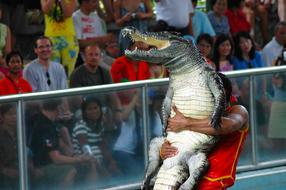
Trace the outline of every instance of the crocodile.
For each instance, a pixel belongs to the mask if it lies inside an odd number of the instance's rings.
[[[143,60],[153,64],[164,65],[169,73],[169,85],[162,106],[162,122],[163,136],[152,139],[149,146],[149,152],[148,163],[143,184],[141,189],[148,190],[153,186],[153,190],[165,190],[169,189],[176,190],[187,190],[194,189],[199,179],[208,167],[207,153],[217,141],[217,137],[195,132],[188,130],[177,132],[166,131],[167,125],[167,119],[176,115],[171,106],[176,105],[177,109],[187,117],[191,117],[197,119],[210,118],[211,126],[216,129],[220,127],[221,117],[225,108],[225,94],[222,82],[218,75],[207,63],[194,44],[175,33],[165,32],[151,32],[141,33],[133,27],[128,27],[121,30],[122,35],[132,41],[147,44],[149,48],[143,50],[139,48],[132,50],[125,50],[125,55],[132,59],[139,60]],[[160,148],[166,138],[172,145],[178,149],[178,153],[175,157],[168,158],[162,161],[160,157]]]

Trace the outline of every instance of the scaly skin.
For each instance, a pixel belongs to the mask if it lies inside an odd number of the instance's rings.
[[[163,103],[162,109],[164,137],[170,142],[172,146],[177,147],[178,151],[177,155],[171,158],[164,160],[162,166],[158,150],[162,144],[162,140],[155,139],[151,141],[149,153],[149,163],[144,182],[143,189],[148,189],[152,178],[156,176],[155,181],[154,190],[162,190],[171,189],[188,190],[193,189],[202,173],[207,168],[208,163],[205,151],[210,149],[217,139],[215,137],[187,130],[176,133],[174,132],[166,132],[167,123],[167,119],[176,115],[171,108],[173,104],[177,106],[178,110],[184,114],[184,116],[198,119],[211,118],[211,125],[215,128],[220,127],[220,119],[225,107],[225,96],[222,83],[218,75],[208,65],[195,46],[188,41],[169,32],[151,33],[140,34],[135,28],[123,28],[122,35],[128,37],[134,41],[140,41],[150,45],[152,47],[157,47],[146,51],[136,49],[132,51],[126,50],[125,55],[133,59],[145,61],[165,66],[170,74],[170,81],[169,88]]]

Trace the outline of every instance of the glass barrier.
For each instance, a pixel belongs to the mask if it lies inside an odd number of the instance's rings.
[[[263,79],[267,82],[265,94],[261,94],[260,87],[256,91],[256,97],[261,97],[258,101],[259,107],[256,108],[257,112],[257,121],[258,125],[257,128],[258,140],[257,144],[259,155],[259,162],[271,161],[276,160],[285,159],[286,157],[285,147],[286,143],[286,99],[285,72],[274,73],[276,74],[267,75],[263,75]],[[257,79],[260,79],[256,82],[261,82],[261,77]],[[261,121],[263,117],[263,122]]]
[[[16,117],[17,113],[17,103],[1,103],[0,106],[0,189],[19,189],[19,170],[18,157],[17,128],[17,121]]]
[[[29,171],[27,177],[29,189],[105,189],[141,183],[144,175],[144,169],[147,163],[147,148],[151,139],[162,134],[162,127],[160,115],[161,107],[168,85],[167,81],[151,82],[117,86],[76,90],[70,90],[48,94],[31,95],[27,94],[14,98],[6,98],[14,103],[2,103],[6,100],[0,99],[0,129],[2,136],[9,125],[13,129],[10,134],[15,136],[9,140],[7,135],[0,140],[0,170],[1,180],[0,189],[10,186],[15,189],[20,186],[24,189],[22,181],[26,178],[19,178],[19,171],[18,167],[24,159],[24,169]],[[231,76],[233,84],[233,92],[237,96],[238,102],[246,107],[250,114],[250,128],[238,166],[249,168],[250,170],[265,162],[283,161],[286,155],[284,150],[285,142],[285,102],[286,98],[284,85],[285,73],[279,72],[274,74],[253,75],[253,78],[246,74],[239,77]],[[22,117],[17,117],[23,120],[24,128],[25,139],[18,143],[16,139],[16,116],[18,110],[23,113]],[[25,156],[18,159],[18,147],[24,150]],[[22,109],[18,109],[23,100]]]
[[[98,189],[137,182],[143,180],[144,170],[144,144],[143,136],[141,90],[136,88],[125,90],[121,90],[116,92],[102,93],[94,93],[56,98],[48,98],[30,101],[25,101],[25,128],[27,133],[26,140],[31,153],[29,156],[34,166],[30,168],[29,173],[32,177],[29,185],[31,189],[61,189],[65,188],[72,189]],[[122,104],[122,108],[116,108],[118,101]]]
[[[149,139],[151,139],[155,137],[162,136],[163,132],[162,127],[161,115],[162,105],[168,86],[169,85],[155,85],[157,86],[152,86],[148,88],[148,99],[149,105],[148,109],[149,123]]]

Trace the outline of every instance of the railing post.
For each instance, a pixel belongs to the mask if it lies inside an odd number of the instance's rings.
[[[148,92],[148,85],[145,84],[142,88],[142,112],[143,128],[143,132],[144,150],[144,154],[145,166],[147,166],[148,162],[148,151],[150,138],[149,127],[149,109]]]
[[[24,119],[23,114],[24,116],[23,107],[23,100],[21,99],[19,99],[17,103],[17,134],[18,152],[19,172],[19,182],[20,190],[28,190],[28,184],[27,157],[26,145],[25,136],[25,131],[23,123],[24,123],[23,120]]]
[[[256,167],[258,164],[258,156],[257,139],[257,133],[256,116],[256,108],[255,110],[256,101],[255,101],[256,99],[254,95],[254,91],[255,87],[254,82],[255,82],[254,77],[255,76],[251,75],[249,77],[249,83],[250,101],[250,111],[249,109],[250,113],[250,125],[251,135],[252,153],[252,162]]]

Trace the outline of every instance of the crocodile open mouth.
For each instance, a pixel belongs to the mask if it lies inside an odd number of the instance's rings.
[[[166,48],[170,46],[170,41],[165,39],[161,39],[155,35],[151,35],[143,34],[138,33],[137,30],[132,29],[128,28],[124,28],[126,29],[123,29],[122,34],[124,37],[129,37],[131,40],[133,44],[134,42],[137,48],[135,49],[139,49],[144,51],[148,51],[153,49],[156,50],[161,50]]]

